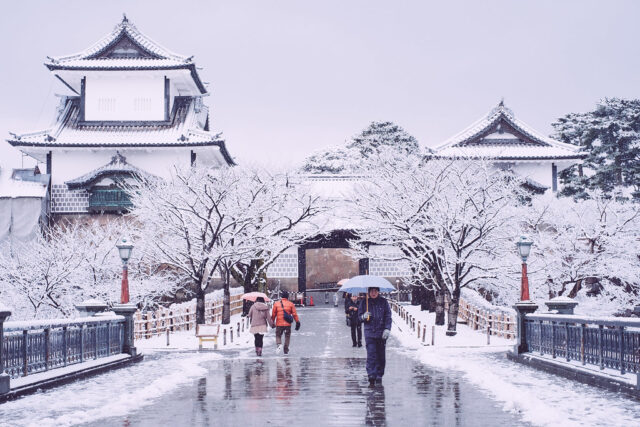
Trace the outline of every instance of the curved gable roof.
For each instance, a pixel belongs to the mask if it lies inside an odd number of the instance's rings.
[[[125,157],[118,152],[116,154],[109,163],[77,178],[65,182],[70,189],[86,188],[89,187],[102,178],[114,176],[129,176],[141,179],[149,180],[155,177],[154,176],[127,162]]]
[[[114,54],[114,49],[119,46],[123,48],[129,47],[136,49],[137,55],[132,55],[128,59],[136,59],[174,61],[178,63],[190,63],[192,58],[176,54],[163,47],[141,32],[137,28],[134,24],[130,22],[124,15],[122,21],[115,27],[113,31],[83,51],[74,54],[51,58],[49,56],[46,65],[61,65],[65,63],[76,63],[80,61],[113,59],[122,57]]]
[[[585,156],[578,146],[564,143],[544,136],[520,120],[516,118],[513,112],[502,101],[485,116],[434,149],[435,157],[489,158],[510,160],[519,159],[579,159]]]

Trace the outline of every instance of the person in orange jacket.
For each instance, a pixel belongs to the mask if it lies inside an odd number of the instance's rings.
[[[300,329],[301,324],[294,304],[288,300],[289,295],[288,291],[281,291],[281,300],[274,303],[271,316],[271,319],[275,321],[276,327],[276,342],[277,346],[276,353],[279,354],[282,350],[282,334],[284,333],[285,337],[284,350],[284,354],[288,354],[291,334],[291,323],[295,320],[296,324],[295,329],[296,331]],[[293,317],[289,323],[285,318],[285,313]]]

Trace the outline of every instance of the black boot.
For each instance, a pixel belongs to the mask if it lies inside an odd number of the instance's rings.
[[[370,387],[374,387],[376,382],[376,379],[374,378],[369,378],[369,385]]]

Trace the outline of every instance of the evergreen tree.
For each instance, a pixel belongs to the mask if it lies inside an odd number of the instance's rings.
[[[411,154],[419,154],[419,146],[416,139],[399,126],[391,122],[380,122],[374,121],[359,134],[353,137],[347,148],[359,151],[362,156],[366,158],[379,154],[386,149],[391,149],[404,155]]]
[[[600,101],[594,111],[583,113],[570,113],[552,124],[556,132],[554,137],[563,142],[581,146],[588,154],[582,165],[577,165],[563,171],[560,176],[564,186],[561,194],[578,198],[587,198],[587,190],[599,189],[607,193],[616,192],[618,196],[630,196],[637,200],[640,199],[640,100],[628,100],[613,98]]]
[[[346,146],[332,147],[315,152],[305,160],[302,171],[308,173],[350,173],[366,168],[367,159],[378,156],[384,152],[389,152],[398,156],[415,155],[420,155],[420,148],[417,140],[402,128],[391,122],[380,122],[374,121],[365,129],[350,140]]]

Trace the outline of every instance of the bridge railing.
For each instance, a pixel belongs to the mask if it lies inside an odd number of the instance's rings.
[[[70,319],[60,319],[45,321],[16,321],[4,322],[2,345],[0,349],[0,373],[5,372],[12,378],[16,378],[61,367],[122,353],[123,351],[125,328],[125,317],[116,315],[103,315],[105,316]]]
[[[153,311],[142,312],[138,311],[134,317],[134,335],[136,339],[144,339],[167,333],[167,332],[195,330],[196,324],[196,304],[194,300],[188,303],[178,304],[174,304],[168,307],[162,307]],[[220,297],[215,299],[205,301],[205,323],[210,324],[221,322],[222,318],[223,299]],[[231,315],[242,313],[242,309],[243,303],[241,298],[242,294],[239,294],[230,296],[230,305]]]
[[[517,333],[517,325],[516,316],[498,307],[491,309],[475,305],[461,298],[459,305],[458,321],[466,323],[469,328],[491,335],[512,339],[516,337]],[[413,316],[394,300],[390,299],[393,309],[409,324],[412,329],[416,328]],[[448,310],[448,304],[445,304],[445,310]]]
[[[549,314],[525,314],[524,319],[524,327],[522,341],[526,346],[528,352],[535,352],[541,355],[549,355],[553,358],[563,358],[567,361],[579,361],[583,365],[597,365],[600,369],[611,368],[619,371],[623,375],[628,372],[640,373],[640,320],[634,319],[607,318],[603,319],[573,315]]]
[[[458,320],[466,323],[469,328],[496,336],[512,339],[516,337],[517,329],[516,315],[496,307],[490,308],[479,306],[460,298],[458,316]],[[449,304],[445,304],[446,310]]]

